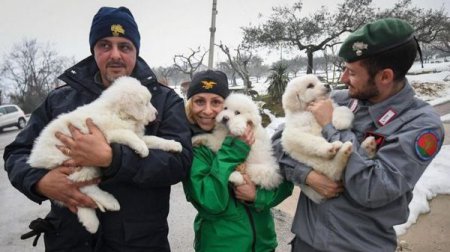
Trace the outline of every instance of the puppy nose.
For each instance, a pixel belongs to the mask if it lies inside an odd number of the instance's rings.
[[[326,87],[327,92],[330,92],[331,90],[331,85],[329,84],[324,84],[325,89]]]
[[[227,123],[229,121],[229,117],[228,116],[224,116],[222,119],[222,123]]]

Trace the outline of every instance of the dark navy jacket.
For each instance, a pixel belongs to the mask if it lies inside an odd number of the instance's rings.
[[[155,76],[143,59],[139,58],[132,76],[140,80],[152,94],[152,103],[158,111],[158,118],[146,127],[145,135],[155,135],[180,142],[183,146],[183,153],[176,154],[152,149],[148,157],[142,159],[130,148],[117,144],[112,144],[113,152],[113,160],[111,166],[105,169],[103,179],[99,186],[104,190],[113,194],[121,204],[121,210],[117,212],[98,213],[101,224],[98,233],[91,236],[79,223],[76,216],[67,209],[53,204],[47,218],[55,227],[55,231],[45,233],[45,243],[47,251],[95,251],[127,251],[170,251],[167,238],[168,230],[167,218],[169,210],[170,187],[185,178],[189,172],[192,160],[191,137],[184,110],[184,102],[172,89],[158,83]],[[67,70],[59,78],[68,84],[52,91],[43,103],[33,112],[27,125],[18,135],[14,141],[6,147],[4,153],[5,169],[13,186],[38,204],[47,199],[34,191],[34,185],[46,174],[47,170],[31,168],[26,162],[35,139],[46,125],[59,115],[73,110],[96,99],[104,89],[102,85],[94,81],[94,77],[98,70],[94,58],[90,56]]]

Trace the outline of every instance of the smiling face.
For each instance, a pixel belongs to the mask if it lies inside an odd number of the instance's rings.
[[[357,61],[350,63],[345,63],[345,69],[341,77],[341,82],[347,85],[349,94],[350,97],[362,100],[376,100],[380,93],[378,88],[375,82],[376,76],[371,78],[367,70],[361,63],[361,61]]]
[[[103,84],[107,87],[111,85],[111,83],[119,77],[124,76],[130,76],[136,64],[137,55],[137,51],[135,47],[131,41],[125,38],[121,37],[107,37],[101,39],[97,41],[93,49],[96,62],[99,69]]]
[[[224,98],[216,94],[210,93],[199,93],[194,95],[189,99],[191,100],[189,116],[200,128],[206,131],[211,131],[215,126],[215,122],[217,114],[223,110],[224,102]]]

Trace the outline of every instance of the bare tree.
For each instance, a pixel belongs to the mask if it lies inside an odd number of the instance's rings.
[[[221,42],[218,46],[227,57],[228,58],[228,62],[235,72],[240,76],[244,83],[244,92],[248,94],[252,88],[252,84],[250,80],[249,70],[248,67],[253,55],[251,51],[248,48],[241,44],[237,47],[235,56],[232,56],[230,51],[228,47]]]
[[[175,71],[176,71],[174,66],[171,66],[167,67],[160,67],[156,68],[155,73],[160,83],[164,84],[165,85],[169,85],[170,83],[171,78],[170,78]],[[175,85],[176,87],[176,82]]]
[[[432,47],[437,50],[447,55],[450,54],[450,21],[448,17],[447,18],[444,24],[443,23],[444,28],[445,26],[444,31],[437,35],[436,40],[432,43]]]
[[[227,61],[222,61],[224,62],[218,62],[216,65],[216,69],[221,71],[225,73],[228,77],[230,79],[231,77],[231,86],[237,86],[236,77],[236,72]]]
[[[179,71],[190,76],[190,79],[192,79],[193,75],[202,65],[203,60],[205,55],[206,55],[207,51],[206,51],[202,53],[200,47],[198,47],[197,50],[190,49],[191,53],[190,54],[186,56],[182,54],[178,55],[175,55],[173,59],[174,63],[174,67]]]
[[[22,107],[25,112],[30,112],[36,108],[44,99],[51,89],[55,88],[62,83],[57,78],[63,71],[68,64],[74,62],[58,55],[56,51],[52,50],[49,45],[45,46],[38,43],[36,39],[26,39],[20,44],[16,44],[10,53],[6,55],[1,66],[1,76],[3,88],[9,91],[9,96],[12,102],[17,104]]]
[[[336,14],[331,14],[325,6],[323,6],[313,14],[307,17],[301,14],[303,4],[300,0],[291,7],[273,7],[273,13],[267,21],[259,26],[243,28],[244,34],[244,42],[254,46],[263,46],[273,48],[281,46],[294,47],[301,51],[305,51],[308,59],[307,69],[307,73],[312,73],[313,65],[313,56],[314,52],[324,49],[327,45],[335,43],[343,33],[354,31],[366,22],[369,17],[373,16],[373,9],[371,5],[372,0],[345,0],[343,4],[338,4],[338,10]]]

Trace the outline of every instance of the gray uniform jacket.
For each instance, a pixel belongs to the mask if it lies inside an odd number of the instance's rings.
[[[439,116],[429,104],[414,97],[415,93],[408,82],[399,93],[380,103],[376,104],[349,98],[347,91],[343,90],[333,94],[333,99],[340,105],[348,106],[354,113],[355,117],[352,130],[337,131],[331,124],[324,127],[322,134],[329,141],[352,141],[354,148],[343,177],[345,190],[339,197],[328,200],[321,204],[316,204],[303,195],[300,196],[292,228],[292,232],[300,239],[318,251],[372,251],[396,251],[396,236],[393,226],[406,222],[409,213],[408,205],[412,198],[412,189],[441,146],[444,135],[444,130]],[[286,179],[298,184],[303,183],[311,168],[295,161],[282,151],[280,140],[281,131],[274,135],[274,146],[281,168]],[[371,160],[359,146],[367,134],[376,136],[378,150],[376,156]]]

